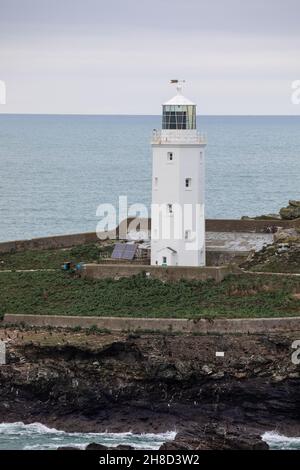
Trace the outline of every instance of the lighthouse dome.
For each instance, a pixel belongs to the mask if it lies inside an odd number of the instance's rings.
[[[177,93],[174,97],[163,104],[163,110],[162,129],[185,130],[191,130],[196,129],[196,105],[186,97],[182,95],[181,88],[181,82],[177,86]]]
[[[163,106],[173,106],[171,105],[179,106],[183,105],[184,106],[197,106],[193,102],[184,96],[180,93],[177,93],[174,97],[167,101],[168,102],[163,103]]]

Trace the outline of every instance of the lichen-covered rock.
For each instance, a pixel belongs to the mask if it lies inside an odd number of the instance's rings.
[[[289,241],[292,242],[300,241],[300,234],[298,230],[294,228],[287,229],[281,228],[279,228],[277,232],[274,235],[274,241],[277,242],[288,243]]]
[[[300,218],[300,201],[290,200],[288,206],[284,208],[280,209],[280,215],[282,219],[291,220],[295,219]]]
[[[241,219],[244,220],[283,220],[281,219],[287,220],[291,220],[300,218],[300,201],[296,200],[289,200],[289,202],[288,206],[280,209],[279,214],[275,213],[265,214],[257,216],[242,216]]]
[[[251,217],[249,216],[242,216],[241,219],[244,220],[281,220],[281,216],[280,215],[275,213],[270,213],[272,214],[265,214],[258,216]]]

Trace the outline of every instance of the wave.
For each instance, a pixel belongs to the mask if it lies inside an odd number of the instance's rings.
[[[271,432],[265,432],[262,436],[263,441],[265,441],[270,447],[270,449],[275,450],[299,450],[300,448],[300,437],[288,437],[280,434],[274,431],[269,431]]]
[[[153,433],[135,434],[130,431],[121,433],[117,433],[103,432],[99,433],[95,432],[86,433],[74,432],[67,432],[48,427],[40,423],[25,424],[21,422],[13,423],[0,423],[0,449],[22,449],[26,450],[39,449],[56,449],[62,446],[70,446],[82,449],[89,443],[94,442],[112,447],[122,444],[130,445],[137,449],[143,449],[156,450],[166,441],[174,440],[177,432],[173,431],[162,433]]]

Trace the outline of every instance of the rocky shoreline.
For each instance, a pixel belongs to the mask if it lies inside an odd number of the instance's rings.
[[[135,433],[177,431],[176,439],[163,445],[163,449],[247,449],[268,448],[261,438],[262,432],[275,430],[289,436],[300,436],[300,366],[292,363],[292,342],[300,338],[300,330],[282,334],[244,335],[205,335],[201,336],[154,334],[107,334],[53,330],[1,328],[0,339],[7,341],[7,365],[0,366],[0,421],[5,422],[39,422],[60,430],[84,432],[120,432],[131,431]],[[216,357],[216,351],[224,351],[224,357]]]

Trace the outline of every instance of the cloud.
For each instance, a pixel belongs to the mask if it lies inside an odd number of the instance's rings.
[[[283,11],[279,11],[282,1],[253,2],[248,4],[231,0],[224,2],[183,2],[164,0],[160,2],[129,1],[95,2],[91,0],[84,2],[65,2],[25,0],[27,8],[13,10],[19,0],[0,0],[6,7],[0,21],[0,40],[1,79],[7,82],[7,99],[6,112],[58,113],[133,113],[144,114],[160,112],[160,105],[171,93],[167,83],[171,77],[185,78],[188,83],[186,93],[202,106],[203,112],[211,114],[280,114],[299,113],[298,107],[292,106],[290,85],[292,81],[300,78],[299,62],[300,34],[294,27],[298,4],[292,0],[286,2]],[[289,17],[290,28],[285,27]]]

